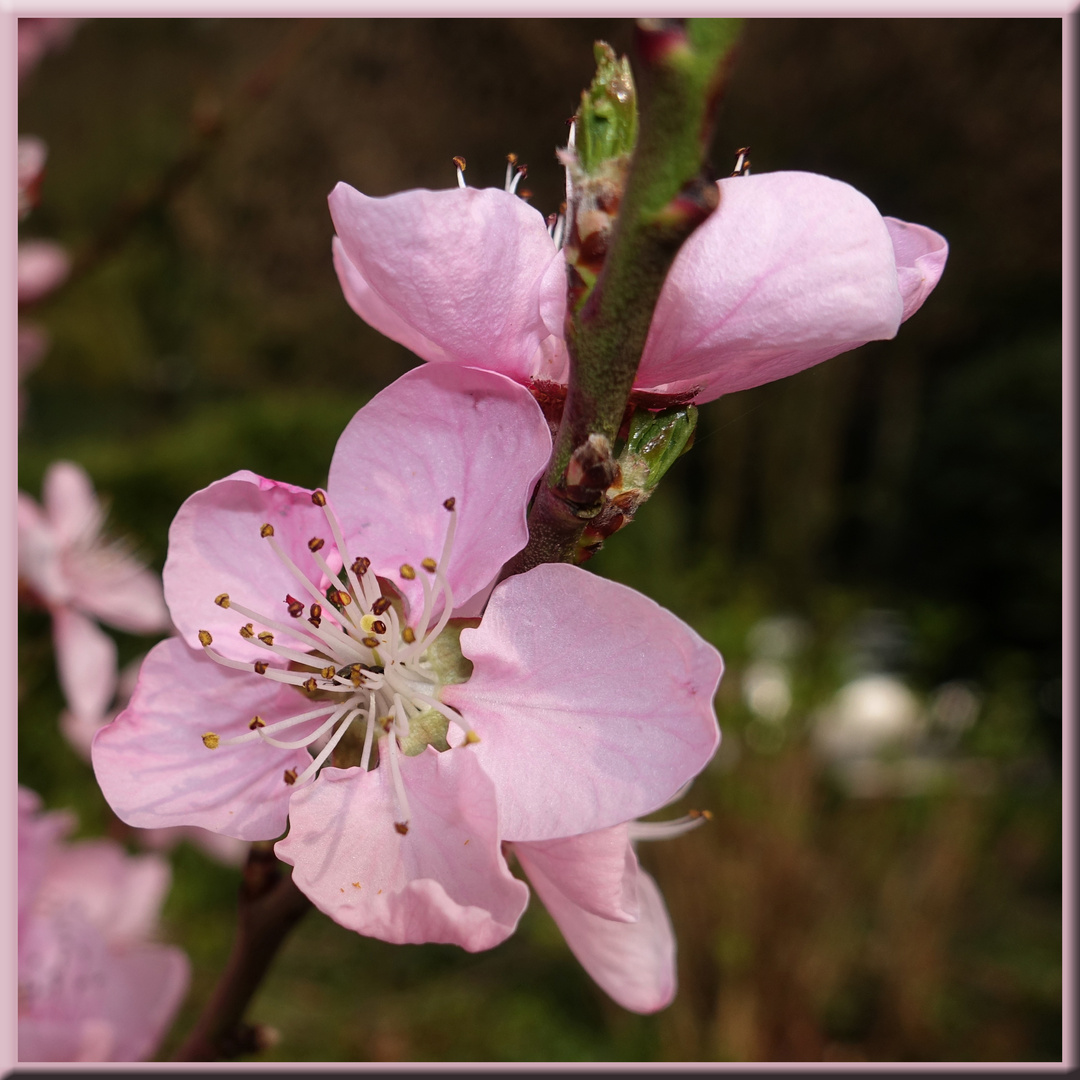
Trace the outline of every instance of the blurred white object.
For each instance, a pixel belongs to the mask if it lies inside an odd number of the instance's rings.
[[[911,745],[922,733],[925,727],[925,718],[916,695],[899,679],[889,674],[879,673],[859,677],[842,687],[831,704],[818,714],[814,729],[814,743],[824,757],[833,760],[875,756],[890,749],[899,750]]]
[[[792,703],[790,676],[786,666],[771,660],[759,660],[752,663],[743,674],[741,681],[743,697],[749,709],[764,720],[775,723],[782,721],[790,711]]]

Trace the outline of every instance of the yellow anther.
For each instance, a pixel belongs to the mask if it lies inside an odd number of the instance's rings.
[[[411,627],[406,626],[402,631],[402,639],[407,645],[415,642],[416,638],[415,633]]]
[[[318,687],[315,677],[309,677],[302,685],[303,689],[309,692],[315,691]]]
[[[326,496],[321,490],[314,490],[311,495],[311,500],[314,505],[321,507],[326,506]]]
[[[350,594],[343,590],[337,590],[336,595],[336,601],[339,606],[344,607],[352,603],[352,598]]]
[[[401,565],[399,573],[401,577],[406,580],[413,580],[416,576],[416,571],[412,566],[406,563]]]
[[[479,743],[481,740],[474,730],[469,730],[465,736],[464,743],[466,745]]]
[[[213,640],[211,634],[205,630],[198,630],[198,638],[201,644],[205,647],[211,645]]]
[[[239,633],[242,637],[249,639],[255,636],[252,622],[240,627]]]
[[[309,550],[313,552],[313,553],[319,551],[324,546],[325,542],[324,538],[314,537],[308,541]]]
[[[284,782],[288,785],[293,785],[297,778],[297,774],[296,770],[291,768],[284,771]]]
[[[437,568],[437,564],[435,560],[429,557],[422,559],[421,565],[423,569],[429,573],[435,573]]]
[[[360,882],[352,882],[352,887],[356,888],[358,890],[362,888]]]
[[[392,605],[392,601],[388,598],[384,596],[380,596],[372,605],[372,614],[376,616],[380,616],[386,613]]]
[[[361,639],[363,645],[370,649],[374,649],[378,647],[379,643],[378,639],[369,635]]]
[[[214,749],[218,747],[220,740],[218,734],[211,732],[206,732],[201,737],[205,746],[210,749]]]
[[[408,832],[408,822],[395,822],[394,827],[397,832],[402,835],[406,835]]]
[[[321,677],[327,680],[333,679],[337,673],[335,667],[331,666],[327,666],[321,670]]]
[[[266,538],[274,536],[274,529],[272,525],[268,523],[262,525],[260,531],[260,535],[262,538]]]
[[[466,159],[463,157],[458,155],[453,157],[453,161],[457,168],[464,172],[466,168]]]
[[[387,631],[387,625],[381,620],[374,620],[370,629],[377,635],[385,635]]]
[[[215,604],[224,608],[228,608],[230,604],[230,599],[228,593],[222,593],[215,598]]]
[[[370,560],[363,557],[358,557],[354,562],[351,567],[352,572],[358,577],[362,576],[366,573],[370,566]]]
[[[257,729],[265,726],[265,723],[259,715],[255,715],[248,725],[250,730],[257,730]]]
[[[712,812],[708,810],[702,810],[690,809],[687,814],[688,817],[692,819],[703,818],[707,821],[712,820],[713,816]]]
[[[253,666],[255,673],[262,675],[267,671],[269,664],[265,661],[260,661],[255,662]]]
[[[270,631],[259,632],[258,639],[267,645],[273,645],[273,635]]]

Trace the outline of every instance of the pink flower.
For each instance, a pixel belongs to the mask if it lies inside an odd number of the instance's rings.
[[[75,30],[83,20],[75,18],[25,18],[18,18],[18,78],[19,84],[35,68],[43,56],[48,52],[66,45]]]
[[[314,904],[347,927],[393,942],[454,941],[471,951],[491,947],[511,934],[527,901],[527,888],[508,872],[501,841],[543,841],[607,828],[663,805],[713,755],[719,736],[711,701],[722,669],[717,652],[652,600],[570,565],[545,565],[491,587],[503,564],[527,542],[526,504],[551,452],[549,429],[531,394],[502,375],[470,368],[434,366],[412,370],[358,412],[339,439],[324,494],[238,472],[191,496],[172,525],[164,577],[167,601],[181,636],[150,651],[128,710],[94,739],[93,760],[99,783],[120,818],[141,828],[190,823],[245,839],[276,838],[290,825],[276,849]]]
[[[932,230],[881,216],[867,198],[843,182],[808,173],[781,172],[720,180],[721,206],[681,249],[661,293],[635,383],[639,391],[692,396],[698,403],[781,378],[872,340],[893,338],[901,322],[915,312],[939,280],[947,255],[947,242]],[[564,262],[540,214],[510,192],[493,189],[417,190],[371,199],[340,182],[328,199],[335,227],[334,262],[347,301],[366,322],[428,361],[467,364],[499,371],[525,384],[532,380],[567,381],[567,360],[563,337],[566,286]]]
[[[147,634],[167,629],[170,624],[159,580],[118,541],[106,542],[101,535],[104,513],[85,471],[71,462],[56,462],[47,469],[43,484],[43,508],[21,491],[18,496],[19,592],[50,609],[53,621],[53,634],[61,686],[71,709],[84,717],[100,718],[113,700],[117,682],[115,642],[94,623],[95,618],[127,631]]]
[[[42,240],[33,240],[20,243],[18,247],[17,281],[19,307],[35,303],[52,291],[67,277],[70,269],[70,260],[63,248],[54,242]]]
[[[169,882],[168,863],[154,855],[129,856],[111,840],[89,840],[67,845],[60,841],[75,823],[66,813],[41,813],[38,796],[20,787],[18,832],[19,854],[18,930],[19,1058],[23,1061],[136,1061],[148,1059],[158,1045],[187,991],[189,964],[181,950],[150,941]]]

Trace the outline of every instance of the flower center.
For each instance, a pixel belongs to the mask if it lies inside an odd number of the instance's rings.
[[[218,664],[298,687],[312,706],[269,725],[257,714],[243,734],[228,739],[207,731],[201,739],[208,748],[261,740],[283,749],[313,748],[312,762],[300,773],[286,769],[284,781],[290,785],[310,781],[334,752],[357,719],[363,721],[364,735],[358,763],[362,769],[373,768],[372,747],[378,736],[380,761],[388,761],[403,818],[398,831],[407,830],[408,808],[397,762],[398,753],[419,753],[428,743],[445,750],[447,721],[451,719],[464,730],[466,744],[480,740],[459,712],[437,700],[442,680],[433,667],[428,652],[446,628],[452,614],[453,596],[445,571],[450,557],[456,524],[455,499],[444,500],[450,520],[439,559],[424,558],[419,569],[405,563],[398,569],[401,579],[422,583],[424,602],[418,619],[408,622],[394,599],[386,595],[367,558],[349,560],[340,527],[322,491],[315,490],[311,501],[322,509],[343,569],[336,573],[324,557],[325,539],[316,535],[307,542],[316,573],[305,573],[279,544],[271,524],[264,524],[259,532],[291,574],[304,601],[289,593],[283,598],[287,614],[280,620],[244,606],[222,592],[214,602],[248,620],[237,631],[244,638],[267,652],[267,660],[235,662],[212,648],[212,635],[203,629],[198,634],[206,654]],[[300,647],[276,644],[275,633],[300,641]],[[306,726],[302,738],[282,738],[298,725]]]

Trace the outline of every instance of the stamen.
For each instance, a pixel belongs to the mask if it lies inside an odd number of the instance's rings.
[[[297,775],[296,770],[291,768],[284,771],[284,781],[287,785],[291,786],[295,784],[297,779]]]
[[[322,750],[298,777],[298,782],[303,783],[313,776],[316,772],[330,756],[335,748],[349,728],[354,718],[359,715],[359,711],[354,708],[352,712],[344,718],[338,728]]]
[[[521,181],[527,174],[527,166],[523,164],[517,167],[516,173],[508,189],[510,194],[515,194]],[[524,191],[522,194],[523,199],[528,196]]]
[[[209,632],[202,629],[198,631],[198,638],[201,644],[206,647],[212,644],[213,638]]]
[[[224,608],[228,608],[230,603],[228,593],[222,593],[215,598],[215,604]]]
[[[456,155],[453,160],[457,170],[457,179],[459,188],[464,188],[467,186],[464,178],[464,171],[466,166],[466,162],[464,158]]]
[[[373,741],[375,705],[375,697],[373,693],[369,693],[369,703],[365,718],[366,728],[360,763],[360,769],[367,771]]]
[[[401,577],[406,580],[413,580],[416,576],[416,571],[410,564],[402,564],[399,571]]]
[[[219,746],[220,740],[219,736],[213,732],[206,732],[201,737],[204,744],[208,749],[215,749]]]
[[[424,570],[432,574],[437,570],[437,565],[434,559],[427,557],[422,560],[421,565]]]
[[[303,603],[287,593],[285,601],[289,615],[294,618],[298,618],[302,616],[304,609]]]
[[[633,821],[627,824],[629,840],[656,840],[671,839],[699,827],[712,817],[709,811],[691,811],[682,818],[660,822],[651,822]]]
[[[259,715],[255,715],[248,725],[252,731],[265,727],[265,723]]]
[[[403,835],[408,832],[408,823],[411,817],[409,806],[404,786],[401,779],[400,770],[397,758],[398,750],[396,738],[391,735],[380,737],[380,747],[381,757],[388,757],[395,794],[398,804],[399,816],[403,819],[394,823],[395,829]]]

